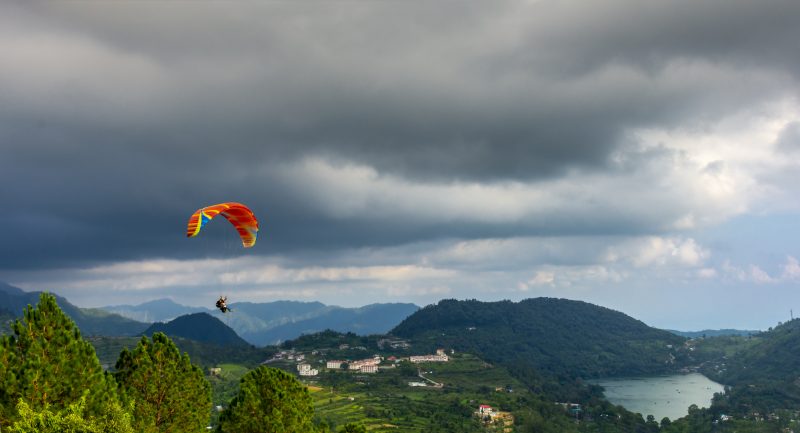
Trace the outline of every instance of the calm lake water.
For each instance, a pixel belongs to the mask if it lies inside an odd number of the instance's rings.
[[[700,407],[709,407],[714,393],[725,391],[723,386],[698,373],[689,374],[635,378],[620,378],[600,379],[589,381],[605,388],[605,397],[614,404],[621,405],[630,411],[640,413],[645,417],[649,414],[653,415],[658,423],[664,417],[668,417],[673,420],[687,415],[689,406],[694,404]]]

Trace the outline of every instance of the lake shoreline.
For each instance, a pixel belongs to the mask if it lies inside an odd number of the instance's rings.
[[[611,403],[625,407],[629,411],[639,413],[644,417],[652,414],[658,422],[665,416],[672,420],[687,416],[689,407],[693,404],[699,407],[709,407],[714,394],[724,392],[724,386],[699,373],[669,374],[650,376],[619,378],[604,378],[588,380],[586,382],[604,387],[604,395]]]

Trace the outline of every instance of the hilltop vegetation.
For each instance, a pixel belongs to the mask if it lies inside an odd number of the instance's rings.
[[[150,324],[135,321],[100,309],[82,309],[70,303],[64,298],[53,295],[59,307],[76,325],[84,335],[98,335],[131,336],[140,335]],[[29,305],[35,305],[42,292],[26,292],[18,288],[0,282],[0,304],[15,317]]]
[[[211,343],[222,346],[248,346],[247,342],[237,335],[235,331],[230,328],[220,320],[207,313],[196,313],[182,316],[166,323],[162,323],[158,322],[151,325],[148,329],[143,332],[144,335],[151,335],[154,333],[161,332],[171,336],[184,338],[200,342]]]
[[[580,302],[549,299],[494,303],[447,301],[421,310],[399,325],[396,335],[361,335],[328,331],[302,336],[280,347],[257,348],[246,344],[223,345],[156,333],[151,337],[89,337],[95,352],[52,297],[44,294],[37,309],[29,309],[0,346],[0,429],[19,432],[85,431],[114,433],[184,431],[205,431],[210,422],[218,431],[389,432],[421,432],[616,433],[680,433],[777,432],[796,427],[800,409],[799,385],[800,321],[793,321],[756,336],[728,336],[687,340],[647,326],[623,314]],[[583,378],[608,372],[615,361],[647,373],[695,367],[730,387],[728,394],[716,396],[710,409],[690,408],[688,416],[677,420],[645,419],[605,400],[599,387],[585,384]],[[380,372],[371,374],[324,368],[326,360],[355,360],[381,356]],[[202,335],[225,324],[203,313],[183,324]],[[447,349],[450,361],[412,364],[407,356],[430,353],[439,348]],[[487,404],[502,414],[498,422],[486,423],[474,415],[478,405]],[[296,379],[300,361],[321,370],[318,376]],[[213,405],[226,408],[221,413],[210,409]]]
[[[191,363],[188,354],[181,355],[174,343],[164,334],[156,332],[151,339],[143,336],[133,350],[123,349],[116,363],[113,375],[104,371],[91,345],[83,339],[75,324],[58,306],[55,297],[42,293],[38,307],[27,306],[22,319],[14,322],[12,334],[0,337],[0,429],[20,433],[61,433],[65,432],[108,433],[160,433],[175,432],[198,433],[206,430],[211,416],[211,387],[201,368]],[[311,408],[308,393],[292,376],[267,367],[260,367],[243,376],[237,394],[231,401],[216,427],[217,432],[329,432],[327,428],[318,429],[309,423],[314,411],[304,410],[301,403],[305,397],[306,409]],[[247,408],[258,407],[274,407],[279,400],[284,405],[280,413],[270,412],[255,414]],[[279,376],[279,381],[262,379]],[[232,410],[241,406],[243,411]]]
[[[474,353],[489,361],[509,365],[524,365],[534,368],[540,375],[573,378],[586,378],[661,373],[673,370],[678,348],[686,339],[664,331],[652,328],[637,320],[618,312],[583,302],[548,298],[536,298],[515,303],[510,301],[492,302],[444,300],[424,308],[404,321],[390,332],[394,335],[411,338],[427,347],[451,347],[459,351]]]
[[[718,400],[715,405],[726,412],[752,416],[752,413],[767,414],[782,410],[800,411],[800,344],[800,319],[795,319],[748,340],[748,344],[740,347],[738,351],[726,357],[720,362],[708,366],[703,370],[708,376],[729,386],[729,392]]]

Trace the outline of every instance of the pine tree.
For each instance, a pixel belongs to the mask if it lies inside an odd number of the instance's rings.
[[[123,350],[117,362],[115,376],[126,399],[133,400],[134,429],[138,432],[147,433],[187,433],[205,431],[210,417],[211,403],[211,389],[200,368],[192,364],[187,354],[181,355],[174,343],[164,333],[155,333],[151,340],[144,336],[133,351]]]
[[[354,423],[349,423],[345,425],[339,430],[339,433],[367,433],[366,429],[363,425]]]
[[[58,412],[54,412],[47,408],[36,411],[30,408],[24,401],[20,400],[17,406],[20,417],[9,430],[13,433],[135,433],[131,426],[131,415],[122,408],[118,402],[112,402],[106,405],[102,416],[88,419],[85,414],[85,397],[77,402]]]
[[[22,318],[13,324],[13,334],[0,337],[0,430],[18,420],[17,405],[21,399],[33,412],[46,408],[54,412],[65,409],[85,397],[85,412],[88,417],[101,416],[108,405],[117,402],[116,387],[112,378],[103,371],[92,345],[81,338],[80,332],[72,320],[58,307],[55,297],[43,293],[36,308],[28,306]]]
[[[221,415],[217,432],[226,433],[307,433],[315,431],[312,421],[314,413],[311,398],[306,387],[301,384],[294,376],[281,370],[263,366],[249,372],[241,379],[239,392],[232,400],[228,408]]]

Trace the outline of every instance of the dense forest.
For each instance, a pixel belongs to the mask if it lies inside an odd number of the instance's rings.
[[[27,306],[21,320],[16,320],[11,333],[0,338],[0,430],[18,433],[51,433],[74,432],[99,433],[136,433],[196,432],[207,431],[212,412],[211,387],[202,370],[191,362],[187,354],[181,354],[175,344],[163,333],[154,333],[152,338],[142,337],[133,350],[123,349],[112,372],[104,371],[91,344],[83,338],[75,323],[59,308],[54,296],[42,294],[36,307]],[[276,369],[262,366],[248,372],[241,378],[238,391],[214,428],[217,432],[255,433],[260,432],[328,432],[327,426],[314,426],[309,391],[292,376]],[[359,425],[345,425],[341,431],[359,431]]]
[[[492,302],[445,300],[422,309],[402,322],[391,333],[395,335],[427,343],[430,347],[441,346],[474,353],[492,362],[531,366],[541,374],[577,378],[586,378],[659,373],[673,370],[677,350],[686,339],[668,332],[652,328],[637,320],[618,312],[584,302],[549,298],[536,298],[515,303],[510,301]]]

